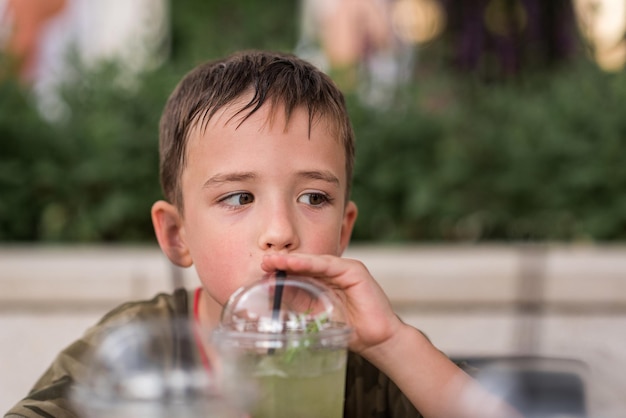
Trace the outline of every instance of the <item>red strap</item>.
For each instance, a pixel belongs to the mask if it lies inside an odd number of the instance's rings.
[[[196,288],[196,289],[194,293],[193,312],[194,320],[195,320],[197,325],[201,324],[200,323],[199,312],[199,302],[201,294],[202,289],[203,288],[200,287]]]
[[[193,312],[193,316],[195,324],[194,330],[194,334],[196,341],[197,346],[201,356],[201,359],[206,369],[210,371],[211,369],[211,365],[208,358],[202,342],[202,337],[199,333],[199,328],[201,324],[199,314],[199,303],[201,295],[202,289],[201,287],[197,287],[194,293]]]

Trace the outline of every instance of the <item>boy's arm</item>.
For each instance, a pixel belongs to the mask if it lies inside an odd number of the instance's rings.
[[[362,354],[389,376],[425,417],[482,417],[505,418],[521,417],[521,415],[501,400],[488,392],[433,345],[421,332],[410,326],[404,325],[402,330],[396,333],[391,339],[380,345],[367,350]]]
[[[520,415],[505,403],[488,392],[442,353],[418,330],[402,322],[394,312],[386,295],[362,263],[358,261],[325,255],[277,254],[264,257],[262,266],[266,271],[283,270],[296,274],[312,276],[324,281],[331,287],[336,289],[346,308],[355,334],[350,344],[350,350],[360,354],[393,380],[403,393],[424,416],[429,418],[442,417],[459,418],[468,417],[487,417],[500,418],[519,417]]]

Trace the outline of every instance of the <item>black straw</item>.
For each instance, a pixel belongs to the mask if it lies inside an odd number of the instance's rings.
[[[275,274],[276,280],[275,286],[275,290],[273,300],[272,317],[273,321],[280,321],[280,308],[281,304],[284,285],[284,281],[286,277],[286,272],[282,270],[277,270]],[[275,350],[274,348],[269,348],[269,354],[273,354]]]
[[[285,271],[281,270],[277,270],[275,275],[276,277],[276,284],[274,296],[273,301],[273,310],[272,314],[273,316],[273,320],[275,321],[279,320],[280,313],[280,309],[284,284],[284,280],[286,277]]]

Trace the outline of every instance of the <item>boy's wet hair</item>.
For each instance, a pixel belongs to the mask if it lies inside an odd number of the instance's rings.
[[[300,106],[308,110],[310,132],[312,124],[322,121],[328,123],[332,133],[344,145],[346,161],[346,202],[349,195],[354,161],[354,135],[345,104],[344,96],[329,77],[311,64],[293,55],[273,52],[257,51],[248,51],[234,54],[224,59],[204,63],[189,72],[179,83],[167,101],[160,122],[160,179],[165,198],[182,210],[183,204],[181,185],[182,172],[186,162],[186,151],[189,132],[198,122],[205,126],[216,112],[250,93],[253,98],[238,111],[242,122],[266,103],[270,105],[272,114],[283,105],[288,121],[293,111]]]

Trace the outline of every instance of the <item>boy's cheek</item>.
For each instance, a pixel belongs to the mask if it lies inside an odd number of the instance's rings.
[[[222,306],[226,303],[232,294],[236,291],[239,286],[232,282],[228,280],[224,280],[216,275],[212,275],[208,277],[200,277],[200,280],[204,288],[215,301]]]
[[[249,272],[250,268],[238,256],[230,254],[224,254],[220,253],[214,253],[212,257],[200,256],[196,261],[196,271],[205,289],[209,291],[216,300],[222,304],[226,302],[232,293],[240,287],[262,277],[260,267],[256,267],[260,274],[253,275]]]

